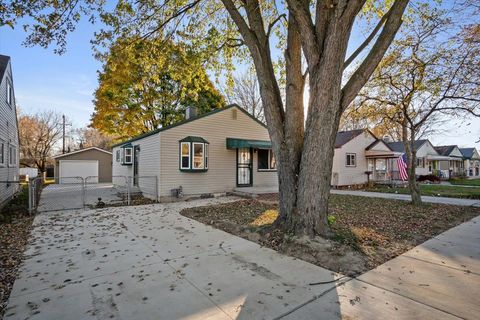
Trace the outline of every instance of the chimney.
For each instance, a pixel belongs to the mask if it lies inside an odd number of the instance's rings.
[[[188,106],[186,109],[185,114],[185,118],[186,120],[194,118],[197,116],[197,108],[192,106]]]

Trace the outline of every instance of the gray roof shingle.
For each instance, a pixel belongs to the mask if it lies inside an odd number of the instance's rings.
[[[346,131],[341,131],[337,133],[335,141],[335,148],[339,148],[354,138],[363,133],[366,129],[360,129],[356,130]]]
[[[394,151],[397,152],[405,152],[405,148],[403,143],[402,141],[399,141],[395,142],[390,142],[386,144]],[[415,148],[418,150],[424,143],[428,141],[429,140],[423,139],[419,140],[416,140],[415,143]]]
[[[4,75],[6,71],[8,64],[10,60],[10,58],[9,56],[1,55],[0,53],[0,81],[3,80]]]
[[[460,150],[462,154],[465,159],[470,159],[472,158],[474,154],[475,148],[460,148]]]
[[[449,145],[445,146],[438,146],[434,147],[435,149],[440,155],[445,156],[449,156],[453,150],[458,146],[455,145]]]

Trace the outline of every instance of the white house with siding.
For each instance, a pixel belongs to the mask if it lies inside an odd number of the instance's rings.
[[[363,184],[369,181],[388,181],[393,179],[397,179],[398,174],[395,170],[394,165],[396,160],[401,154],[391,149],[386,142],[376,137],[372,132],[367,129],[358,129],[360,130],[342,131],[338,132],[336,137],[333,163],[331,184],[335,187]]]
[[[19,145],[17,119],[15,97],[14,92],[12,70],[10,57],[4,55],[0,55],[0,207],[4,205],[18,190],[19,186],[17,182],[19,177],[19,159],[18,155]]]
[[[194,112],[187,112],[186,120],[177,124],[161,128],[113,146],[113,168],[112,172],[114,184],[121,185],[125,183],[123,176],[139,176],[130,183],[142,190],[143,196],[154,197],[157,193],[160,199],[171,197],[181,189],[182,195],[198,195],[228,192],[238,188],[249,186],[276,187],[278,183],[275,160],[271,151],[271,143],[267,129],[264,124],[254,118],[243,109],[235,104],[197,116]]]
[[[480,177],[480,154],[476,148],[460,148],[460,150],[463,156],[465,175],[465,176],[470,177]]]

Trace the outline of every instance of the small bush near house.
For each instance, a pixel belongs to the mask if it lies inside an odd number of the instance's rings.
[[[438,183],[442,180],[437,176],[433,175],[420,175],[417,179],[418,182],[429,182]]]

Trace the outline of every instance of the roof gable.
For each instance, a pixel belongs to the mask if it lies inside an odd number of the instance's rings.
[[[459,149],[462,154],[464,159],[480,159],[480,154],[476,148],[459,148]]]
[[[0,55],[0,82],[2,81],[6,72],[10,61],[10,56]]]
[[[358,136],[364,132],[368,130],[365,129],[357,129],[359,130],[342,131],[338,132],[336,136],[335,143],[335,148],[340,148],[344,145]]]
[[[440,155],[445,156],[463,157],[463,155],[458,146],[454,145],[448,145],[446,146],[436,146],[435,149]]]
[[[400,152],[405,153],[405,149],[403,141],[397,141],[393,142],[386,143],[392,150],[396,152]],[[428,143],[433,147],[428,139],[422,139],[418,140],[415,140],[414,144],[417,151],[427,143]]]
[[[82,149],[67,153],[58,155],[53,157],[54,159],[64,157],[69,156],[73,154],[76,154],[88,151],[95,150],[100,152],[104,152],[104,153],[112,155],[112,153],[108,151],[95,147],[90,147],[88,148]]]
[[[254,117],[247,111],[243,108],[236,104],[231,104],[225,107],[216,109],[211,111],[197,116],[193,118],[184,120],[175,124],[170,125],[165,127],[154,130],[138,136],[122,142],[116,144],[111,147],[117,147],[122,145],[126,143],[130,143],[152,135],[174,128],[206,117],[221,112],[234,108],[244,113],[250,118],[255,121],[259,124],[266,128],[268,127],[259,120]]]
[[[367,146],[365,150],[386,151],[393,151],[390,147],[385,141],[381,139],[377,139],[377,140],[368,146]]]

